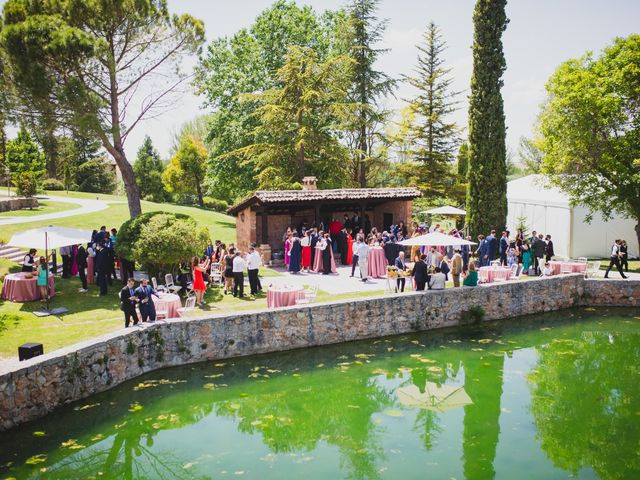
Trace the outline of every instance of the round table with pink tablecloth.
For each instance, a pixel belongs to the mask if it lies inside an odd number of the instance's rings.
[[[291,286],[279,286],[275,287],[270,287],[267,293],[267,304],[268,308],[275,308],[296,305],[296,300],[305,298],[304,290],[303,287]]]
[[[368,278],[385,278],[387,274],[387,269],[388,263],[384,251],[383,247],[371,247],[367,258],[368,274]]]
[[[15,302],[24,302],[40,300],[40,293],[37,284],[37,273],[19,272],[5,275],[1,298]],[[55,296],[55,284],[54,277],[51,273],[48,278],[49,292],[50,297]],[[27,278],[30,274],[32,278]]]
[[[511,268],[507,267],[497,266],[486,266],[479,268],[478,273],[479,281],[483,283],[491,283],[497,280],[510,280],[512,273]]]
[[[323,262],[322,257],[323,251],[318,247],[316,247],[313,267],[313,271],[317,273],[322,273],[323,269]],[[337,273],[337,270],[333,253],[331,249],[331,273]],[[329,245],[325,248],[331,248]]]
[[[570,269],[572,273],[582,273],[586,272],[587,264],[583,262],[572,262],[554,261],[550,261],[549,263],[552,270],[552,274],[555,275],[561,274],[563,269]]]
[[[178,309],[182,307],[179,295],[171,293],[165,293],[157,296],[154,300],[155,307],[157,312],[163,310],[168,310],[167,318],[178,318]]]

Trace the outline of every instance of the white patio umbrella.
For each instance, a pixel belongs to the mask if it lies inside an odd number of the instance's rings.
[[[476,243],[467,240],[438,232],[434,232],[426,234],[420,236],[407,239],[399,242],[400,245],[407,246],[451,246],[474,245]]]
[[[81,243],[86,243],[91,240],[92,230],[87,230],[54,226],[48,226],[33,229],[22,232],[15,235],[10,240],[9,245],[14,246],[41,249],[59,248],[65,246],[75,245]]]
[[[466,215],[466,211],[455,207],[449,206],[440,207],[420,212],[420,213],[432,215],[448,215],[455,216],[457,215],[462,216]]]
[[[45,258],[48,259],[48,250],[51,248],[57,248],[89,242],[91,240],[92,230],[87,230],[53,226],[47,226],[24,231],[13,236],[9,242],[9,246],[14,246],[41,249],[45,249]],[[44,315],[54,313],[64,313],[67,309],[60,307],[54,312],[49,310],[49,299],[47,294],[46,305],[46,311],[40,312]]]

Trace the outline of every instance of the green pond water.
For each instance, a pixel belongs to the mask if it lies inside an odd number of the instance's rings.
[[[565,311],[460,329],[422,333],[284,353],[186,366],[151,373],[96,396],[60,409],[44,419],[0,435],[0,478],[108,479],[342,479],[470,479],[575,478],[640,479],[640,310],[588,309]]]

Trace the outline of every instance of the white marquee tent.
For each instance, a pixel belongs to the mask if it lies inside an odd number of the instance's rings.
[[[639,251],[637,237],[635,231],[635,221],[616,216],[611,221],[605,222],[600,214],[595,214],[591,223],[585,221],[589,209],[582,206],[571,206],[567,195],[555,187],[550,186],[542,175],[531,175],[507,182],[507,195],[508,207],[507,226],[514,235],[519,218],[523,218],[530,231],[535,229],[538,233],[551,234],[556,255],[572,257],[608,257],[613,240],[620,238],[625,239],[629,246],[629,257],[637,257]]]

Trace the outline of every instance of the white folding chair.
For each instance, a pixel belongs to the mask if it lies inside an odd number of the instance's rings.
[[[561,266],[560,270],[560,274],[569,274],[573,273],[573,269],[572,269],[571,265],[570,265],[566,263],[562,263]]]
[[[195,296],[189,296],[185,301],[185,306],[177,309],[177,310],[179,317],[181,317],[186,313],[195,310],[196,298]]]
[[[577,262],[584,263],[588,263],[588,261],[587,257],[579,257],[577,260]]]
[[[510,269],[511,271],[510,280],[515,280],[519,279],[519,270],[520,268],[518,264],[516,263],[515,263],[511,265]]]
[[[314,302],[317,296],[318,288],[318,284],[312,285],[307,287],[304,291],[304,298],[298,299],[296,300],[296,304],[309,304]]]
[[[152,285],[155,291],[158,292],[167,292],[167,291],[166,287],[162,285],[158,285],[156,277],[152,277],[151,279]]]
[[[166,274],[165,277],[165,283],[166,287],[170,292],[175,293],[179,292],[182,288],[181,286],[178,286],[174,284],[173,278],[172,274]]]
[[[600,269],[601,263],[600,261],[596,261],[592,262],[588,262],[587,264],[587,268],[585,271],[584,277],[585,279],[592,278],[596,276]]]
[[[160,319],[161,316],[165,320],[170,317],[169,316],[168,309],[168,305],[166,305],[161,309],[156,308],[156,319]]]

